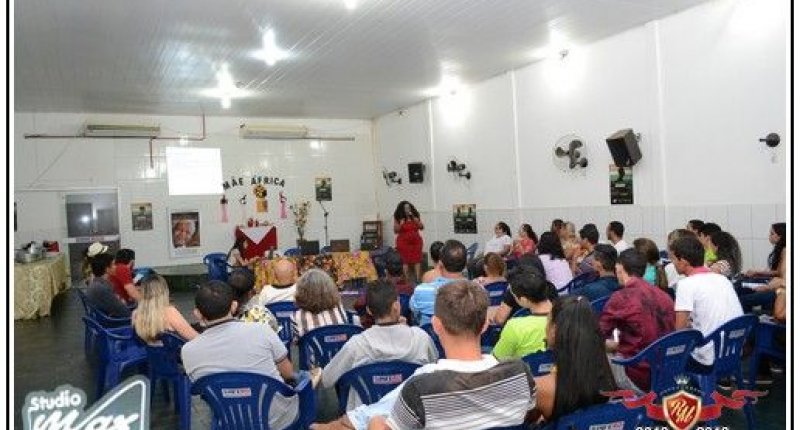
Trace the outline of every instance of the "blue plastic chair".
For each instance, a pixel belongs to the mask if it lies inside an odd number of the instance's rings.
[[[750,359],[750,366],[749,373],[750,377],[749,386],[750,391],[754,389],[759,365],[762,356],[767,356],[785,362],[785,349],[779,349],[775,343],[775,336],[780,333],[786,334],[786,325],[767,320],[760,320],[756,328],[755,341],[755,346]]]
[[[398,300],[401,306],[401,315],[405,316],[407,320],[408,325],[414,325],[413,316],[410,310],[410,296],[406,294],[398,294]]]
[[[135,267],[132,274],[134,278],[137,276],[142,275],[140,276],[145,277],[157,273],[150,267]]]
[[[563,287],[557,290],[559,295],[570,294],[573,289],[579,288],[597,279],[599,275],[595,272],[587,272],[579,275],[574,278]]]
[[[289,248],[284,251],[283,256],[289,257],[293,257],[300,256],[301,254],[301,249],[298,247],[291,247],[293,248]]]
[[[711,396],[716,389],[719,378],[733,377],[742,389],[742,351],[749,334],[758,324],[758,318],[750,313],[728,321],[698,343],[698,347],[713,342],[714,346],[714,361],[708,373],[694,373],[698,381],[699,386],[703,394],[703,404],[713,404]],[[754,428],[753,404],[747,400],[743,408],[749,430]],[[717,419],[705,423],[706,426],[718,426]]]
[[[686,372],[686,364],[694,347],[702,341],[702,333],[693,329],[688,329],[670,333],[660,338],[631,358],[612,358],[612,362],[625,366],[631,366],[643,361],[649,365],[650,375],[650,390],[659,395],[666,390],[675,387],[675,377]]]
[[[475,242],[470,245],[470,246],[466,248],[466,261],[470,262],[469,261],[475,258],[476,253],[478,249],[478,244],[479,243]]]
[[[493,324],[488,326],[486,330],[481,336],[481,349],[484,354],[488,354],[492,352],[494,346],[499,339],[502,329],[502,325],[497,325]]]
[[[611,295],[609,295],[604,297],[596,299],[591,302],[591,306],[595,316],[599,317],[601,315],[606,304],[610,300]]]
[[[92,318],[83,316],[84,323],[88,325],[98,333],[97,342],[99,354],[96,389],[96,399],[100,398],[106,391],[120,383],[124,371],[131,367],[144,365],[147,359],[145,350],[135,335],[132,327],[106,328]]]
[[[525,308],[519,308],[512,316],[512,318],[528,316],[532,315],[529,309]]]
[[[174,390],[175,408],[180,418],[180,430],[187,430],[191,429],[191,383],[181,363],[180,351],[186,341],[174,333],[165,332],[158,336],[163,345],[145,345],[148,367],[148,375],[151,385],[151,402],[154,398],[158,381],[165,381],[164,390],[168,401],[169,390],[167,386],[172,385]]]
[[[229,266],[227,262],[227,254],[223,253],[211,253],[204,256],[203,262],[207,267],[207,276],[209,281],[214,280],[227,281],[228,277],[228,270]]]
[[[313,367],[323,367],[327,365],[333,357],[351,337],[362,332],[363,328],[359,326],[347,324],[341,325],[332,325],[320,327],[311,330],[299,338],[299,366],[301,370],[309,370]]]
[[[433,331],[432,324],[428,323],[429,324],[424,324],[419,327],[424,330],[432,339],[437,350],[439,354],[439,358],[445,358],[445,352],[439,340],[438,335]]]
[[[394,360],[395,361],[377,362],[356,367],[343,374],[336,383],[340,416],[347,410],[348,400],[351,389],[355,391],[362,403],[368,405],[376,402],[407,379],[421,366],[420,364]]]
[[[331,252],[331,246],[325,245],[327,246],[323,246],[320,250],[320,254],[330,254]]]
[[[290,354],[292,339],[293,341],[293,332],[292,325],[294,314],[297,309],[295,303],[292,301],[281,301],[267,304],[266,308],[275,316],[277,321],[281,328],[277,335],[279,337],[286,347],[287,351]]]
[[[524,356],[522,359],[530,368],[533,376],[542,376],[550,373],[555,363],[553,354],[551,350],[546,350]]]
[[[502,303],[504,294],[508,286],[508,282],[504,281],[500,281],[491,283],[484,286],[487,291],[489,298],[489,306],[498,306]]]
[[[316,400],[314,390],[309,378],[301,378],[296,387],[292,387],[279,380],[260,374],[241,372],[226,372],[205,376],[197,380],[192,387],[192,392],[200,395],[212,410],[212,430],[229,430],[270,429],[268,413],[276,393],[286,397],[297,395],[299,399],[298,417],[285,429],[294,430],[307,429],[313,422],[316,412]]]
[[[84,352],[87,357],[92,357],[94,354],[96,346],[96,341],[98,334],[92,325],[84,323],[85,327],[84,344]],[[92,316],[92,309],[83,290],[79,288],[75,288],[76,293],[80,299],[85,312],[85,316],[90,317]]]
[[[577,430],[600,429],[634,429],[646,426],[652,421],[646,417],[644,408],[636,408],[630,409],[620,402],[609,402],[593,406],[580,410],[559,418],[545,427],[546,430]]]

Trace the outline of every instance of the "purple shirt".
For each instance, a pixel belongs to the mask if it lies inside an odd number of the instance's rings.
[[[562,288],[573,279],[573,274],[567,261],[567,260],[559,258],[552,259],[550,254],[540,254],[539,256],[545,270],[546,279],[549,281],[558,289]]]

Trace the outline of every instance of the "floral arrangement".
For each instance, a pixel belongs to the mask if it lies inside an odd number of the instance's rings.
[[[307,200],[301,200],[290,205],[290,209],[294,217],[294,223],[298,233],[299,239],[302,241],[304,237],[305,228],[308,221],[308,215],[310,207],[310,202]]]

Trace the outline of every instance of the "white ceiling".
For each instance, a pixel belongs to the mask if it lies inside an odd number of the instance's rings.
[[[446,68],[467,83],[477,82],[534,61],[532,52],[548,44],[551,28],[565,35],[575,44],[585,44],[703,2],[705,0],[358,0],[355,10],[348,10],[340,0],[14,0],[14,81],[16,110],[42,112],[122,112],[156,114],[197,114],[203,111],[212,115],[371,118],[427,99],[426,91],[439,83]],[[231,109],[223,111],[218,100],[198,94],[202,89],[216,86],[216,70],[222,62],[227,62],[234,78],[254,93],[251,97],[233,100]],[[261,46],[261,30],[274,27],[279,47],[290,49],[293,56],[270,67],[250,55]]]

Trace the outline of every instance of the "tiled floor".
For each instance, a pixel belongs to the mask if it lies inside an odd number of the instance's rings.
[[[83,325],[80,318],[83,312],[76,294],[69,290],[55,298],[52,309],[52,316],[31,321],[16,321],[14,325],[15,337],[14,353],[15,403],[15,428],[21,428],[20,411],[27,393],[36,390],[54,390],[58,385],[67,384],[83,389],[92,400],[94,393],[94,377],[91,366],[83,354]],[[756,405],[756,417],[759,430],[774,430],[786,428],[785,413],[785,400],[786,390],[784,377],[780,375],[769,389],[770,393]],[[151,408],[151,426],[152,430],[177,428],[178,420],[172,409],[161,397],[157,397]],[[332,390],[318,390],[318,421],[328,421],[336,417],[336,401]],[[192,423],[194,429],[210,429],[208,407],[198,398],[194,398]],[[726,410],[720,423],[733,430],[746,429],[743,412]],[[193,302],[193,294],[189,292],[175,292],[172,298],[184,315],[189,315]]]

